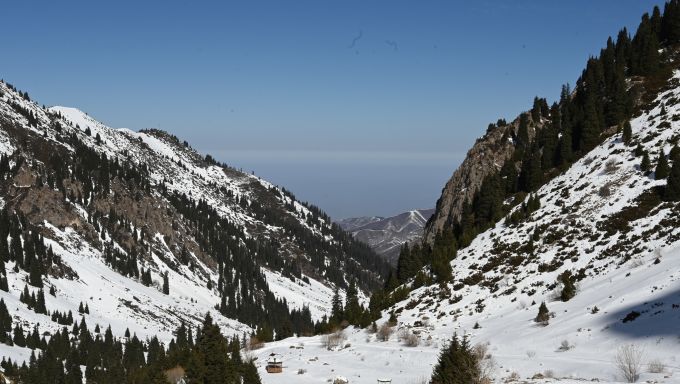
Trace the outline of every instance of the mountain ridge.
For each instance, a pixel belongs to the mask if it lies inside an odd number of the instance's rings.
[[[356,239],[365,242],[388,261],[391,265],[396,266],[401,246],[406,243],[412,243],[420,241],[422,237],[425,225],[430,217],[434,213],[434,209],[422,209],[420,210],[412,210],[389,217],[381,217],[377,216],[353,218],[339,220],[338,224],[353,235]]]
[[[260,332],[266,339],[272,330],[281,338],[288,332],[314,332],[314,324],[328,315],[334,288],[344,291],[354,280],[364,292],[380,284],[388,270],[368,247],[354,241],[315,206],[298,202],[291,193],[253,175],[245,174],[200,154],[168,132],[150,130],[111,129],[78,109],[60,106],[43,109],[11,85],[0,82],[0,154],[5,167],[0,178],[0,205],[6,217],[0,224],[0,229],[9,233],[10,256],[0,256],[10,266],[2,276],[7,276],[9,288],[0,297],[13,304],[26,287],[32,292],[54,287],[56,296],[46,295],[47,309],[77,313],[79,304],[89,303],[88,321],[111,325],[115,335],[122,335],[126,321],[139,337],[157,335],[166,343],[179,323],[199,325],[208,311],[226,334]],[[23,257],[13,251],[19,237],[25,241],[36,236],[35,244],[44,243],[55,255],[46,260],[38,259],[35,279],[24,273]],[[39,322],[44,331],[55,332],[61,327],[48,318],[24,323],[29,329]],[[36,319],[24,304],[10,307],[17,318]],[[87,287],[95,287],[100,296],[92,295]]]

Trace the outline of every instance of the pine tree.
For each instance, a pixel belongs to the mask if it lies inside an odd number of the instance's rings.
[[[517,138],[518,138],[518,147],[524,148],[529,145],[529,141],[528,124],[529,124],[528,115],[524,113],[520,115]]]
[[[550,318],[550,314],[545,302],[542,302],[539,308],[538,314],[535,319],[535,322],[542,323],[546,325],[547,325]]]
[[[35,287],[41,288],[43,287],[43,283],[41,275],[40,266],[38,262],[34,260],[31,264],[30,268],[29,279],[29,284],[30,284]]]
[[[413,272],[411,268],[412,261],[411,252],[408,242],[407,242],[402,245],[398,259],[397,264],[397,277],[400,282],[405,282],[411,277]]]
[[[47,311],[45,302],[45,298],[43,289],[40,289],[37,296],[36,303],[34,310],[36,313],[41,314],[47,314]]]
[[[645,151],[644,151],[640,166],[641,171],[646,175],[650,172],[651,168],[651,163],[647,152]]]
[[[519,177],[518,182],[520,190],[527,192],[530,192],[539,187],[542,182],[542,176],[543,178],[541,163],[540,152],[537,145],[532,145],[531,148],[526,151],[522,162],[522,166]]]
[[[339,288],[336,287],[332,300],[331,305],[331,314],[330,318],[331,322],[339,323],[343,319],[344,313],[342,304],[342,300],[339,293]]]
[[[568,270],[560,275],[559,280],[563,285],[563,288],[561,292],[561,300],[565,302],[568,301],[576,295],[576,288],[572,279],[571,271]],[[540,309],[539,314],[540,316]]]
[[[228,353],[226,342],[220,332],[219,327],[212,322],[212,318],[208,312],[205,318],[200,332],[198,336],[198,340],[196,348],[202,358],[205,369],[205,373],[202,382],[206,384],[220,384],[231,381],[226,378],[235,374],[229,370],[230,366],[227,359]]]
[[[17,324],[14,329],[13,334],[13,340],[14,344],[20,347],[26,347],[26,341],[25,336],[23,330],[20,325]]]
[[[261,379],[258,372],[256,367],[252,361],[248,361],[250,362],[245,363],[243,367],[242,384],[261,384]]]
[[[460,340],[455,333],[450,343],[441,352],[437,364],[434,369],[430,382],[430,384],[466,384],[475,383],[480,375],[477,362],[466,335]]]
[[[659,156],[657,160],[655,171],[655,179],[658,180],[667,178],[669,173],[669,167],[667,159],[664,153],[663,148],[661,148]]]
[[[667,183],[664,194],[664,199],[667,201],[680,201],[680,162],[674,162],[671,167],[669,175],[667,179]]]
[[[648,14],[644,14],[640,24],[631,45],[631,73],[634,75],[647,75],[653,73],[658,69],[659,63],[659,44],[657,35],[654,33],[651,19]]]
[[[347,290],[346,295],[344,314],[345,319],[352,325],[358,325],[361,315],[362,311],[357,294],[357,289],[354,280],[352,280]]]
[[[680,147],[677,146],[679,145],[674,145],[671,149],[669,153],[669,159],[673,162],[680,160]]]
[[[163,280],[163,293],[167,295],[168,295],[170,291],[169,288],[169,279],[167,271],[164,275]]]
[[[667,2],[666,2],[661,23],[661,39],[669,44],[674,44],[680,42],[680,3],[676,0],[672,0]]]
[[[625,144],[628,145],[630,144],[632,137],[632,129],[631,125],[629,121],[625,121],[623,127],[622,139]]]

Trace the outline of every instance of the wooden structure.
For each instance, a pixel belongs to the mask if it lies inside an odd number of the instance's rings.
[[[269,373],[281,373],[283,369],[282,362],[283,364],[282,360],[277,357],[276,354],[272,353],[267,361],[266,370]]]

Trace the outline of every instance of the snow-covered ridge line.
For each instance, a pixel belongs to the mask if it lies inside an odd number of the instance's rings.
[[[56,297],[46,295],[46,305],[49,311],[70,312],[79,320],[78,309],[81,302],[89,305],[88,324],[110,325],[115,335],[122,336],[127,327],[141,338],[157,336],[166,344],[172,337],[172,333],[181,322],[197,325],[208,311],[225,334],[244,334],[253,331],[250,327],[221,315],[217,309],[223,297],[216,286],[219,279],[211,254],[205,255],[187,250],[190,266],[178,261],[178,241],[166,243],[167,236],[177,234],[178,225],[183,231],[180,245],[198,246],[191,222],[184,227],[183,219],[170,202],[172,192],[206,203],[231,225],[243,230],[246,240],[260,237],[276,241],[281,258],[310,258],[292,235],[269,219],[269,214],[287,215],[285,223],[296,220],[305,234],[333,243],[339,242],[327,234],[331,224],[323,217],[313,220],[315,213],[282,189],[260,178],[225,167],[203,156],[170,134],[155,130],[135,132],[125,128],[113,129],[75,108],[57,106],[45,109],[0,81],[0,120],[7,129],[0,129],[0,153],[25,157],[26,165],[21,183],[10,187],[33,191],[35,178],[46,168],[49,176],[49,154],[35,153],[18,139],[25,136],[61,155],[75,152],[74,143],[82,143],[98,154],[123,164],[133,164],[149,177],[150,189],[142,194],[151,204],[129,214],[134,219],[123,222],[132,237],[140,237],[145,229],[146,214],[153,209],[164,212],[156,222],[171,218],[173,222],[158,224],[173,228],[165,233],[150,231],[144,243],[145,248],[136,262],[140,269],[149,273],[151,282],[146,286],[139,277],[127,277],[105,262],[101,244],[106,243],[122,254],[127,254],[123,242],[117,243],[106,228],[93,238],[83,229],[93,222],[91,199],[82,200],[77,196],[63,196],[54,188],[45,188],[43,196],[47,199],[54,197],[55,205],[64,205],[77,218],[71,223],[56,225],[48,220],[32,223],[45,233],[45,241],[73,277],[50,276],[45,279],[46,289],[56,288]],[[319,320],[327,313],[333,287],[320,273],[311,273],[303,278],[283,277],[281,272],[263,268],[269,290],[279,299],[287,298],[293,308],[309,307],[313,320]],[[27,283],[26,272],[16,272],[8,265],[9,293],[0,292],[12,314],[28,331],[40,323],[40,331],[53,332],[61,327],[44,315],[38,315],[17,299]],[[126,183],[118,180],[110,195],[114,214],[131,207],[115,206],[120,199],[140,197],[126,189]],[[251,207],[261,199],[273,207],[258,211]],[[162,294],[163,276],[170,280],[170,295]],[[30,356],[17,348],[7,356]],[[0,207],[5,206],[5,199],[0,196]],[[110,216],[108,206],[102,216]],[[37,288],[29,287],[31,292],[37,292]],[[237,287],[237,296],[243,287]]]

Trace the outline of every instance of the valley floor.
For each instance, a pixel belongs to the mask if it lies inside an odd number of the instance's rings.
[[[255,358],[264,384],[315,383],[326,382],[340,376],[346,377],[351,384],[376,383],[378,378],[391,378],[393,383],[418,384],[428,381],[441,349],[454,332],[469,334],[473,344],[485,343],[495,362],[493,373],[496,382],[510,381],[513,376],[520,382],[541,383],[553,382],[568,383],[591,381],[610,383],[625,382],[615,364],[618,347],[633,344],[642,351],[639,382],[662,383],[680,383],[680,268],[680,251],[673,246],[662,250],[661,264],[654,264],[655,253],[651,253],[633,265],[626,264],[608,273],[606,278],[586,279],[581,284],[577,296],[566,303],[547,297],[536,297],[536,302],[544,299],[554,315],[547,326],[539,326],[533,321],[539,305],[519,301],[510,303],[506,295],[489,301],[484,313],[464,312],[453,325],[451,315],[436,319],[435,313],[454,311],[458,304],[444,304],[435,312],[404,308],[399,317],[399,323],[388,341],[378,341],[375,334],[351,327],[344,330],[345,340],[334,351],[323,347],[323,336],[292,338],[266,344],[262,349],[249,352]],[[270,374],[265,371],[266,361],[273,352],[284,361],[284,373]],[[420,333],[420,345],[410,348],[399,340],[400,328]],[[641,314],[632,322],[624,323],[620,320],[634,310]],[[649,363],[660,363],[663,372],[650,374]],[[425,327],[413,327],[416,319],[428,323]],[[553,378],[531,379],[539,374]],[[597,306],[600,310],[593,315],[592,306]],[[477,321],[482,328],[472,328]]]

